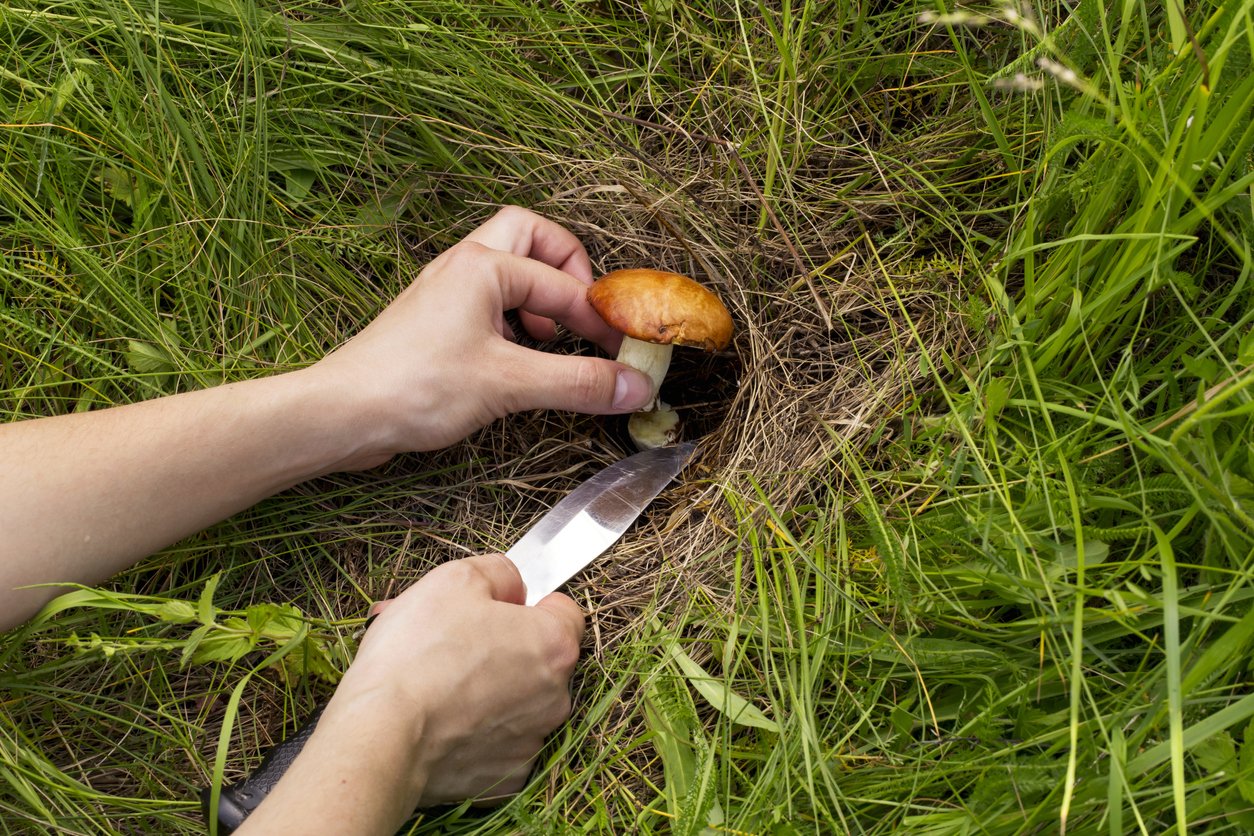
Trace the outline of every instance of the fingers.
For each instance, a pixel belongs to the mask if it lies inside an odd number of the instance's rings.
[[[646,375],[628,366],[602,358],[565,356],[536,351],[507,343],[502,349],[508,356],[500,366],[504,371],[498,381],[507,411],[511,413],[534,409],[549,409],[590,414],[615,414],[635,411],[652,399],[652,383]]]
[[[494,250],[472,248],[463,249],[464,256],[489,265],[502,295],[501,305],[505,309],[519,309],[520,313],[557,320],[578,335],[601,345],[608,350],[616,350],[622,336],[605,322],[587,301],[587,285],[569,275],[537,261]]]
[[[592,284],[592,273],[590,261],[582,244],[572,233],[559,225],[539,215],[517,206],[507,206],[465,238],[488,247],[539,261],[573,276],[586,285]]]
[[[543,341],[551,340],[556,337],[556,328],[553,320],[523,311],[519,311],[519,317],[527,333],[535,339]]]
[[[464,239],[493,249],[538,261],[574,277],[586,286],[592,284],[592,271],[590,261],[582,244],[572,233],[554,222],[517,206],[507,206]],[[536,340],[551,340],[557,335],[552,319],[521,309],[520,318],[525,329]]]

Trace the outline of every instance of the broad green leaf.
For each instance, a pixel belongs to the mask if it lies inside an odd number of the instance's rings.
[[[658,677],[642,674],[645,720],[651,731],[653,745],[662,761],[665,783],[663,790],[671,820],[671,833],[707,836],[718,836],[720,831],[712,827],[723,824],[725,816],[718,802],[713,782],[714,758],[710,744],[702,737],[689,691],[680,680]]]
[[[285,657],[279,670],[286,683],[293,684],[308,676],[317,676],[331,682],[338,682],[342,675],[340,671],[332,662],[324,645],[312,637],[308,637]]]
[[[161,604],[157,611],[157,615],[161,620],[174,623],[189,623],[197,618],[197,609],[187,602],[180,600],[168,600]]]
[[[778,733],[779,728],[777,723],[765,716],[763,712],[747,700],[727,687],[724,680],[713,677],[683,651],[677,651],[674,658],[688,680],[705,699],[712,706],[727,716],[731,721],[742,725],[755,727]]]
[[[165,349],[159,346],[134,340],[128,340],[128,351],[126,357],[128,365],[137,372],[144,374],[168,374],[174,371],[173,360]]]
[[[249,606],[244,613],[250,630],[257,636],[261,636],[274,614],[276,607],[272,604],[265,603]]]
[[[661,18],[669,14],[674,5],[674,0],[644,0],[643,7],[647,15],[654,19]]]
[[[127,341],[128,349],[126,356],[128,365],[135,371],[141,374],[158,376],[157,383],[163,383],[166,377],[176,371],[178,365],[172,352],[177,350],[182,344],[182,340],[173,324],[163,321],[159,326],[160,336],[154,341],[150,340],[146,341],[132,339]]]
[[[74,98],[80,86],[85,86],[90,93],[92,86],[90,80],[82,70],[75,70],[62,77],[46,95],[28,103],[16,110],[12,121],[21,123],[32,122],[45,122],[59,115]]]
[[[1254,483],[1240,475],[1230,472],[1225,472],[1223,478],[1226,488],[1235,496],[1249,496],[1254,495]]]
[[[1243,336],[1239,343],[1237,358],[1238,364],[1243,367],[1254,365],[1254,328]]]
[[[894,729],[899,735],[907,735],[911,732],[914,722],[914,718],[908,711],[904,710],[902,706],[899,705],[894,707],[890,715],[890,722]]]
[[[198,619],[204,626],[213,624],[216,611],[212,603],[213,596],[221,577],[220,571],[208,579],[199,600]]]
[[[680,734],[686,732],[686,728],[679,726],[673,719],[665,717],[660,705],[656,686],[651,685],[646,688],[644,703],[646,721],[654,736],[654,746],[662,760],[664,766],[671,777],[668,782],[682,792],[686,792],[687,786],[695,772],[695,758],[692,753],[691,745]]]
[[[1212,775],[1222,771],[1231,775],[1237,763],[1236,750],[1233,739],[1228,732],[1224,731],[1201,742],[1191,750],[1194,756],[1204,769]]]
[[[986,420],[995,419],[1001,412],[1008,398],[1009,386],[1004,378],[997,377],[989,380],[984,389],[985,399]]]
[[[1068,570],[1078,568],[1080,553],[1075,542],[1063,544],[1054,544],[1056,557],[1054,567]],[[1110,546],[1105,542],[1094,540],[1089,540],[1084,543],[1084,562],[1086,567],[1104,563],[1109,556]]]
[[[61,612],[77,607],[86,607],[113,610],[122,610],[154,614],[158,612],[163,602],[150,596],[144,596],[107,591],[93,588],[83,587],[56,597],[42,608],[27,625],[28,629],[37,628]]]
[[[397,221],[405,205],[404,195],[399,193],[385,195],[369,202],[361,207],[355,220],[355,224],[360,227],[369,235],[377,234]]]
[[[306,628],[304,616],[300,609],[290,604],[281,604],[276,607],[275,612],[270,619],[265,631],[267,636],[280,639],[285,639]]]
[[[887,633],[871,634],[874,641],[866,642],[854,640],[849,642],[850,648],[856,652],[868,652],[874,658],[886,661],[898,661],[922,668],[936,668],[946,670],[960,669],[964,667],[975,669],[988,666],[1005,664],[1005,658],[985,646],[958,640],[923,637],[893,636]]]
[[[1236,723],[1254,717],[1254,694],[1248,694],[1235,702],[1203,718],[1183,730],[1182,745],[1185,750],[1191,749],[1204,740]],[[1172,754],[1171,741],[1163,741],[1149,748],[1130,761],[1127,766],[1127,772],[1130,778],[1141,776],[1170,758]]]
[[[218,662],[236,662],[253,649],[253,644],[246,635],[218,631],[205,637],[199,643],[192,658],[195,663]]]
[[[114,197],[128,206],[133,207],[136,196],[136,184],[131,174],[115,166],[109,165],[102,169],[100,175],[100,181],[106,190]]]
[[[1213,358],[1194,357],[1186,355],[1180,358],[1186,370],[1192,375],[1205,382],[1212,382],[1217,376],[1220,368]]]
[[[251,606],[245,611],[250,627],[257,635],[278,640],[285,640],[303,629],[305,623],[301,611],[293,605],[284,604],[265,603]]]
[[[180,662],[180,667],[184,667],[191,661],[199,646],[213,628],[213,624],[203,624],[194,630],[185,643]]]
[[[1191,693],[1199,684],[1234,658],[1245,653],[1254,635],[1254,608],[1216,639],[1210,642],[1203,653],[1188,670],[1182,683],[1182,691],[1187,694]]]
[[[1238,752],[1240,778],[1237,783],[1238,791],[1247,802],[1254,803],[1254,719],[1246,727],[1243,737],[1243,743]]]
[[[305,169],[292,169],[284,172],[287,191],[295,202],[300,202],[307,198],[315,182],[316,174],[313,170]]]

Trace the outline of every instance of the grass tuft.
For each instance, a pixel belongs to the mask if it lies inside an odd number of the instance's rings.
[[[461,807],[424,812],[409,833],[1010,834],[1220,833],[1254,830],[1254,698],[1246,662],[1254,635],[1251,246],[1254,235],[1254,7],[1249,1],[1166,7],[1140,2],[1029,6],[772,2],[527,3],[450,0],[339,4],[208,0],[11,0],[0,16],[0,418],[12,421],[106,406],[303,367],[354,334],[430,259],[505,204],[525,204],[571,227],[587,245],[597,271],[644,265],[694,275],[724,295],[739,326],[735,345],[712,358],[677,358],[667,400],[692,411],[704,457],[571,592],[590,614],[574,719],[555,736],[535,779],[518,799],[485,817]],[[616,419],[539,413],[514,416],[448,450],[303,484],[159,553],[100,589],[74,592],[54,615],[0,637],[0,833],[199,833],[194,791],[218,774],[233,781],[326,695],[352,655],[365,608],[448,558],[507,547],[557,498],[629,448]],[[564,335],[548,349],[576,354],[594,349]]]

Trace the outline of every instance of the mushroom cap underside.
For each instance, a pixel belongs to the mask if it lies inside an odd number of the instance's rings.
[[[724,348],[729,343],[733,328],[730,314],[716,295],[687,276],[648,269],[626,269],[607,274],[595,282],[588,292],[588,300],[601,317],[613,328],[635,339],[657,344],[671,344],[701,347],[708,351]]]

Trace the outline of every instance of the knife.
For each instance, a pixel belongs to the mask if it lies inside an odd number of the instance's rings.
[[[607,467],[574,489],[536,523],[505,555],[517,566],[527,588],[526,606],[532,606],[566,582],[619,539],[641,512],[694,457],[698,446],[687,443],[643,451]],[[257,770],[238,783],[222,787],[217,806],[218,834],[230,834],[260,804],[285,773],[315,729],[326,705],[318,706],[302,727],[292,736],[268,750]],[[207,825],[210,821],[214,786],[203,788],[199,797]]]

